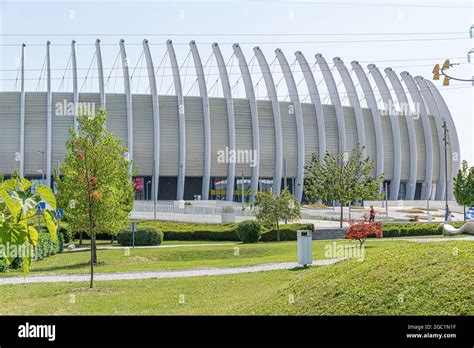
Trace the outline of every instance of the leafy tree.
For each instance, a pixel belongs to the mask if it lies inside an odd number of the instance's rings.
[[[106,112],[102,108],[94,115],[81,115],[78,119],[78,131],[70,130],[71,138],[67,143],[67,155],[61,166],[62,177],[56,174],[59,201],[65,209],[65,215],[72,230],[78,232],[87,230],[91,241],[91,274],[90,287],[93,288],[93,267],[97,260],[97,251],[95,239],[95,233],[101,233],[115,234],[126,224],[129,213],[133,209],[134,189],[131,179],[133,173],[130,173],[131,163],[126,157],[127,150],[124,146],[122,140],[106,130]]]
[[[474,205],[474,167],[468,167],[468,162],[464,160],[461,167],[458,171],[457,175],[453,179],[453,191],[456,201],[459,205],[463,205],[464,213],[464,221],[465,219],[465,215],[466,205],[469,206]]]
[[[297,198],[285,188],[280,195],[274,195],[269,191],[260,191],[256,193],[255,201],[250,204],[253,209],[253,212],[258,222],[260,222],[265,228],[270,229],[277,228],[277,241],[280,241],[280,231],[279,229],[281,220],[289,221],[301,218],[301,206]]]
[[[320,161],[318,157],[313,153],[311,159],[305,166],[306,175],[305,178],[305,192],[306,198],[311,204],[320,200],[324,202],[331,201],[337,201],[341,204],[340,217],[340,226],[342,229],[343,219],[343,206],[356,199],[381,199],[380,188],[383,181],[383,176],[374,179],[371,174],[375,166],[372,160],[369,157],[363,158],[362,149],[358,145],[350,152],[334,154],[326,152],[324,160]]]
[[[17,256],[23,259],[23,271],[26,276],[29,272],[29,267],[31,263],[32,255],[31,248],[37,245],[39,236],[39,231],[34,227],[29,224],[29,220],[36,215],[36,209],[39,203],[43,201],[48,205],[42,212],[47,227],[53,240],[57,240],[56,224],[53,213],[56,209],[56,199],[51,189],[44,185],[38,185],[33,193],[31,189],[34,183],[24,178],[14,177],[8,180],[3,180],[3,174],[0,177],[0,244],[2,251],[1,255],[9,266]],[[12,247],[15,251],[13,256]]]

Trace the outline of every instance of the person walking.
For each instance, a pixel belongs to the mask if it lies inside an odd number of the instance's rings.
[[[449,206],[446,203],[445,212],[445,221],[447,222],[449,220],[450,214]]]
[[[375,211],[372,205],[370,207],[369,218],[369,222],[374,222],[375,220]]]

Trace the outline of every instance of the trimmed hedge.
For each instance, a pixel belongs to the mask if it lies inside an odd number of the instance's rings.
[[[286,225],[280,225],[280,241],[293,241],[297,240],[297,230],[309,230],[314,231],[314,224],[288,224]],[[271,230],[263,233],[260,240],[266,242],[277,241],[277,232],[276,228]]]
[[[383,237],[398,237],[415,236],[438,235],[442,235],[443,231],[443,223],[382,223],[383,229]],[[461,227],[465,222],[451,222],[451,224],[457,228]]]
[[[163,240],[163,233],[156,228],[152,227],[140,227],[135,234],[134,241],[135,246],[151,246],[160,245]],[[117,234],[117,242],[122,245],[127,246],[133,246],[133,237],[132,232],[128,229],[126,230],[124,229]]]
[[[188,223],[149,221],[143,221],[139,223],[139,228],[145,226],[155,226],[163,232],[164,240],[187,241],[195,240],[206,241],[241,241],[236,231],[239,224],[235,223],[221,224],[198,224]],[[288,224],[280,226],[280,240],[296,240],[296,230],[313,230],[313,224],[296,224]],[[276,230],[262,231],[260,241],[276,241]]]
[[[242,222],[237,226],[236,231],[237,234],[242,243],[257,243],[261,235],[262,226],[256,221],[252,220],[248,220]]]

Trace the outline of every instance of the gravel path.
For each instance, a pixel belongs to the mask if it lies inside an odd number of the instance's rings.
[[[131,272],[101,273],[94,275],[94,280],[100,281],[121,280],[148,279],[177,278],[182,278],[204,276],[210,276],[249,273],[253,273],[263,271],[290,269],[300,267],[296,262],[286,262],[288,263],[265,264],[261,265],[226,268],[215,268],[199,269],[183,270],[161,271]],[[20,277],[0,278],[0,285],[15,284],[38,283],[76,282],[86,282],[90,280],[90,275],[87,274],[83,275],[42,275],[26,277]],[[319,266],[335,264],[346,259],[344,258],[336,258],[332,259],[318,260],[313,261],[313,265]]]

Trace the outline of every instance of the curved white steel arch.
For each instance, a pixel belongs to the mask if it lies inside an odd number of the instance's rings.
[[[224,97],[226,101],[227,109],[229,141],[229,152],[235,154],[236,149],[235,130],[235,116],[230,84],[228,75],[226,65],[219,47],[218,43],[213,43],[212,46],[213,52],[216,59]],[[233,201],[234,192],[235,170],[235,161],[229,161],[228,166],[228,171],[226,193],[226,201]]]
[[[173,79],[175,91],[177,97],[178,103],[178,109],[179,135],[179,147],[180,145],[179,152],[178,184],[177,187],[177,200],[183,200],[184,194],[184,190],[186,150],[185,148],[186,144],[185,121],[185,112],[184,99],[182,90],[182,86],[180,76],[179,68],[176,56],[172,42],[172,40],[166,40],[167,47],[173,74]]]
[[[397,115],[390,115],[390,109],[394,103],[386,82],[379,69],[374,64],[370,64],[367,66],[375,81],[375,83],[380,93],[388,116],[390,121],[392,132],[394,152],[393,175],[390,187],[389,200],[397,200],[398,198],[400,188],[401,168],[401,141],[399,124]]]
[[[363,156],[366,157],[366,150],[365,125],[363,117],[362,109],[360,105],[358,94],[353,81],[347,68],[343,62],[340,57],[334,57],[333,60],[340,75],[346,91],[351,106],[354,110],[357,128],[358,140],[359,145],[363,147]]]
[[[239,44],[235,42],[233,49],[239,63],[239,66],[246,94],[246,97],[249,101],[251,118],[252,130],[253,150],[256,155],[255,162],[252,172],[250,187],[250,200],[254,201],[256,192],[258,189],[258,185],[260,165],[260,137],[258,113],[257,104],[251,76],[247,62]]]
[[[351,65],[357,77],[367,102],[368,106],[371,111],[374,125],[375,132],[376,148],[376,178],[382,175],[384,171],[384,149],[382,127],[381,122],[380,115],[374,93],[367,76],[362,67],[357,61],[352,61]]]
[[[20,142],[19,146],[20,158],[19,157],[20,163],[19,169],[20,177],[24,177],[24,162],[25,140],[25,82],[24,70],[25,62],[25,48],[26,46],[23,42],[22,46],[21,63],[21,81],[20,104]]]
[[[297,131],[297,169],[296,186],[294,190],[296,198],[301,202],[303,197],[304,170],[305,158],[305,151],[304,128],[302,108],[293,74],[286,58],[281,50],[278,48],[274,51],[278,60],[284,76],[288,90],[290,98],[294,108],[294,112]]]
[[[47,84],[47,137],[46,160],[46,185],[51,188],[51,182],[52,168],[51,164],[52,156],[52,99],[51,76],[51,71],[50,48],[51,42],[47,40],[46,51],[46,62]],[[44,170],[44,168],[41,169]]]
[[[409,102],[401,82],[395,72],[390,68],[386,68],[385,71],[395,93],[401,110],[405,110],[404,115],[407,125],[410,154],[409,165],[409,179],[407,183],[406,196],[406,200],[414,200],[416,187],[417,169],[417,144],[415,126]]]
[[[460,167],[460,156],[461,154],[459,141],[456,128],[451,114],[444,99],[441,95],[439,91],[431,81],[425,80],[429,88],[432,93],[437,105],[440,112],[443,118],[446,122],[449,133],[449,139],[451,143],[452,159],[451,174],[451,178],[448,177],[448,199],[453,201],[453,179],[456,175]]]
[[[78,80],[77,82],[77,71],[76,48],[76,41],[72,39],[71,46],[71,60],[72,66],[71,64],[73,80],[72,82],[73,88],[73,101],[74,105],[73,116],[73,126],[76,131],[77,131],[78,127],[77,113],[79,105]]]
[[[420,76],[413,77],[414,78],[419,87],[421,94],[427,105],[429,112],[429,114],[433,116],[435,120],[437,136],[438,136],[439,160],[439,178],[436,187],[435,200],[443,200],[445,195],[446,181],[445,165],[446,161],[443,138],[444,134],[442,126],[443,126],[443,120],[435,100],[431,92],[424,79]]]
[[[346,139],[345,126],[344,116],[343,114],[342,105],[334,78],[328,65],[324,57],[320,54],[315,55],[316,60],[319,65],[329,93],[331,102],[335,107],[338,129],[339,152],[343,153],[347,151]]]
[[[100,101],[101,107],[105,109],[106,107],[106,100],[105,91],[104,78],[103,67],[102,56],[101,52],[100,39],[97,39],[95,44],[96,52],[96,61],[98,73],[99,93],[100,97]]]
[[[408,72],[404,71],[400,75],[405,83],[413,101],[419,108],[425,143],[425,152],[426,156],[425,163],[425,178],[422,186],[421,195],[421,200],[429,200],[430,198],[432,182],[433,155],[432,142],[431,127],[423,99],[413,78]]]
[[[193,40],[189,43],[194,63],[196,72],[200,95],[202,100],[203,110],[204,132],[204,166],[202,186],[202,200],[209,200],[210,177],[211,169],[211,130],[210,111],[208,94],[205,76],[201,59],[195,41]]]
[[[149,81],[150,93],[152,100],[153,126],[153,156],[154,160],[153,169],[152,189],[153,195],[153,200],[158,198],[160,158],[160,121],[159,104],[156,83],[155,71],[153,61],[149,47],[148,40],[144,39],[142,43],[147,67],[147,72]]]
[[[124,39],[121,39],[119,43],[120,47],[120,51],[122,63],[122,67],[124,83],[124,87],[126,100],[127,129],[127,134],[128,160],[133,161],[133,112],[132,99],[131,93],[130,82],[129,67],[128,60],[125,48]],[[129,168],[129,173],[133,173],[133,162]]]
[[[324,155],[326,152],[326,137],[325,128],[324,113],[319,93],[315,79],[311,69],[305,57],[300,50],[294,53],[295,54],[307,86],[310,97],[311,102],[315,110],[318,133],[319,154],[318,155],[321,162],[324,160]]]
[[[275,171],[273,181],[273,193],[279,196],[281,189],[281,185],[283,165],[283,140],[280,107],[273,77],[266,59],[261,49],[258,46],[253,49],[257,60],[261,70],[267,91],[268,97],[272,104],[273,115],[274,117],[275,139]]]

